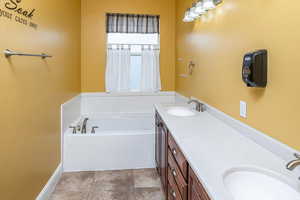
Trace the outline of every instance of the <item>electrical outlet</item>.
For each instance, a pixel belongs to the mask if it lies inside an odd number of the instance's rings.
[[[240,101],[240,116],[244,118],[247,118],[247,103],[243,101]]]

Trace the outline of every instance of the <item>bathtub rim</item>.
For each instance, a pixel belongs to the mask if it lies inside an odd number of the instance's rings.
[[[82,134],[79,132],[75,134],[72,133],[72,130],[68,130],[65,134],[65,136],[83,137],[94,136],[123,136],[128,135],[126,136],[141,135],[150,135],[155,134],[155,129],[138,129],[136,130],[114,130],[98,131],[97,130],[95,134],[88,133],[84,134]]]

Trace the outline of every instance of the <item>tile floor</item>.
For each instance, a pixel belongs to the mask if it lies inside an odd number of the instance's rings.
[[[140,170],[125,170],[117,171],[87,172],[65,173],[63,175],[50,199],[51,200],[164,200],[164,196],[162,191],[159,177],[155,169],[142,169]]]

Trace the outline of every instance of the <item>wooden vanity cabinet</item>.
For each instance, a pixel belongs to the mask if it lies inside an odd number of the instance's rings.
[[[186,159],[179,146],[174,139],[157,111],[155,117],[155,153],[156,167],[162,183],[162,186],[166,196],[166,200],[210,200],[204,188],[193,171],[190,167]]]
[[[162,183],[163,190],[167,193],[167,186],[168,188],[167,181],[167,140],[168,130],[158,113],[156,113],[155,122],[155,141],[156,139],[155,146],[155,153],[156,167]]]

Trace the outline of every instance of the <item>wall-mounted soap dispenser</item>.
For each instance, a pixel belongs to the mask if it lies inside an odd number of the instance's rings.
[[[254,52],[248,53],[244,56],[242,74],[243,81],[245,82],[248,87],[266,87],[267,83],[267,74],[268,58],[268,54],[267,50],[259,50]]]

